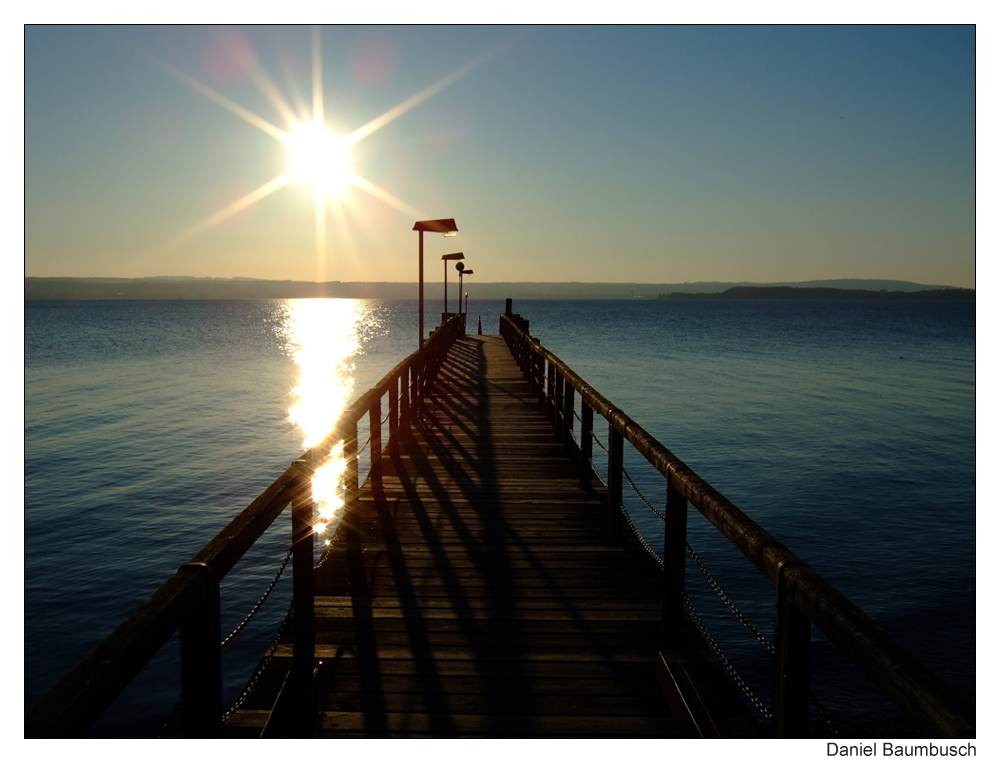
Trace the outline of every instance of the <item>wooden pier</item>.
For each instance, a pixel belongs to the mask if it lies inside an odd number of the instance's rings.
[[[454,316],[346,411],[334,431],[289,468],[26,716],[26,736],[81,736],[173,633],[181,632],[182,729],[185,736],[458,737],[802,736],[807,733],[809,634],[816,625],[927,733],[940,736],[975,736],[974,710],[845,598],[539,344],[511,309],[501,319],[502,336],[465,336],[463,319]],[[710,520],[776,586],[775,681],[770,723],[753,713],[683,610],[688,502]],[[289,503],[292,509],[293,606],[237,707],[223,715],[218,583]],[[622,450],[627,442],[666,478],[665,539],[660,555],[634,534],[621,511]],[[333,445],[342,442],[347,463],[344,518],[325,555],[315,559],[311,475]],[[589,456],[601,416],[608,442],[607,480],[598,475]],[[371,473],[358,484],[358,423],[370,421]]]
[[[675,736],[680,730],[655,675],[662,643],[660,570],[631,537],[609,543],[605,501],[596,491],[580,488],[579,469],[569,459],[500,336],[467,336],[456,341],[425,402],[424,413],[399,433],[384,462],[381,489],[370,479],[363,485],[357,513],[347,516],[315,581],[316,727],[320,735],[547,736]],[[260,735],[276,700],[275,692],[260,690],[228,722],[229,732]],[[280,645],[262,683],[277,688],[292,667],[293,636]]]

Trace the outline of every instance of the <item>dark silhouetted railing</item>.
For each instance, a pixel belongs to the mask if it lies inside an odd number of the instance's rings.
[[[775,679],[771,717],[775,736],[802,736],[806,733],[809,693],[809,655],[812,624],[816,626],[889,697],[904,713],[929,735],[951,737],[975,737],[974,708],[837,590],[746,515],[528,333],[528,321],[512,313],[509,299],[505,314],[500,315],[500,333],[568,451],[580,460],[582,485],[589,486],[594,476],[606,483],[609,536],[619,537],[624,514],[622,495],[623,447],[625,440],[667,480],[663,512],[655,511],[665,523],[663,557],[647,546],[663,567],[664,591],[663,613],[665,634],[679,634],[685,606],[684,577],[686,551],[687,506],[689,502],[717,528],[773,585],[776,591]],[[606,482],[599,476],[591,458],[595,411],[608,421],[608,469]],[[580,422],[579,444],[573,438],[573,419],[578,415]],[[579,396],[579,415],[574,397]]]
[[[464,320],[456,315],[433,332],[421,350],[410,355],[344,411],[334,429],[323,440],[300,457],[221,532],[181,568],[25,716],[25,737],[78,737],[86,732],[174,633],[180,630],[182,734],[186,737],[210,737],[219,735],[223,718],[219,583],[288,505],[292,507],[293,608],[294,612],[293,673],[311,675],[314,669],[313,596],[313,515],[312,476],[337,444],[342,442],[345,461],[345,512],[353,511],[358,499],[358,425],[366,414],[370,417],[371,481],[380,485],[382,449],[382,398],[388,397],[389,443],[417,408],[455,339],[464,334]]]

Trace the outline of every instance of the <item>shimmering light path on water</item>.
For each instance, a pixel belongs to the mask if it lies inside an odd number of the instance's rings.
[[[780,540],[784,542],[969,697],[975,692],[975,306],[967,303],[737,302],[515,302],[515,309],[531,320],[531,332]],[[415,303],[319,301],[25,303],[25,704],[28,708],[302,452],[306,434],[288,416],[306,388],[296,356],[314,340],[324,347],[319,375],[342,380],[329,385],[330,399],[352,399],[377,380],[416,345]],[[98,733],[155,734],[177,698],[176,647],[169,646],[102,723]],[[772,627],[773,591],[703,520],[691,519],[692,544],[739,606],[767,633]],[[871,715],[861,731],[898,728],[874,692],[858,694],[860,683],[820,638],[814,649],[817,693],[849,729]],[[223,584],[223,630],[238,623],[269,581],[285,552],[288,530],[285,516]],[[760,646],[717,603],[695,567],[688,566],[689,590],[724,647],[762,696],[769,696],[769,666]],[[256,620],[225,652],[226,702],[235,698],[288,607],[284,580]],[[626,448],[626,466],[652,500],[662,500],[662,481]],[[481,313],[486,333],[495,333],[502,303],[470,303],[471,327]],[[646,510],[627,493],[628,509],[638,517]],[[644,532],[656,540],[657,524],[642,518]]]

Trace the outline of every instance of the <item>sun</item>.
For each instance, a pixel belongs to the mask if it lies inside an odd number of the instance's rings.
[[[302,126],[291,134],[289,141],[291,153],[291,169],[297,177],[311,184],[319,194],[330,197],[338,196],[345,190],[349,177],[353,174],[348,163],[348,144],[342,137],[338,136],[319,125],[312,124]]]

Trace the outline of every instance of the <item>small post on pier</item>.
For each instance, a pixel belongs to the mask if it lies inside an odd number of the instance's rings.
[[[390,384],[388,393],[389,413],[389,437],[390,443],[394,444],[398,435],[399,411],[399,377],[395,376]]]
[[[349,513],[356,514],[360,491],[359,486],[358,448],[357,424],[356,422],[348,427],[347,435],[344,439],[343,452],[346,466],[344,475],[345,491],[345,515]]]
[[[562,374],[556,368],[554,411],[554,418],[553,423],[556,436],[560,441],[563,439],[564,425],[563,426],[564,412],[564,380]]]
[[[556,419],[556,407],[555,397],[556,375],[555,365],[549,360],[547,367],[547,386],[546,391],[548,402],[546,407],[549,420],[554,424]]]
[[[591,486],[593,472],[591,463],[593,450],[593,437],[592,439],[594,413],[592,408],[581,398],[580,454],[581,458],[580,467],[580,486],[588,490]]]
[[[293,647],[293,670],[300,676],[311,672],[314,664],[315,638],[313,547],[314,542],[312,477],[315,470],[307,459],[298,459],[293,465],[297,467],[296,483],[293,488],[292,507],[292,543],[294,634]]]
[[[408,366],[402,370],[400,378],[400,421],[404,422],[408,421],[410,417],[409,380],[409,375],[410,371]]]
[[[791,568],[805,565],[800,560],[780,564],[777,575],[775,641],[775,669],[773,699],[773,736],[777,738],[804,738],[807,732],[809,697],[808,682],[811,639],[811,621],[789,601],[787,573]]]
[[[668,475],[666,491],[664,538],[664,561],[663,582],[664,588],[662,612],[664,634],[668,641],[676,643],[680,637],[684,608],[683,598],[685,579],[687,513],[688,509],[687,499],[676,489]]]
[[[608,505],[608,533],[611,540],[619,540],[621,536],[622,512],[621,508],[622,498],[622,476],[624,444],[622,435],[615,427],[613,421],[609,420],[608,489],[607,497]]]
[[[182,732],[183,738],[214,738],[220,735],[222,714],[222,676],[219,585],[207,563],[193,562],[182,566],[180,570],[192,572],[196,575],[194,585],[197,602],[192,613],[182,622],[180,629]]]
[[[372,404],[369,415],[370,429],[370,455],[371,483],[374,489],[382,490],[382,433],[381,410],[381,397],[376,397]]]
[[[563,397],[564,401],[563,410],[563,442],[565,451],[570,455],[573,451],[574,403],[574,389],[565,376],[563,380],[564,392]]]

